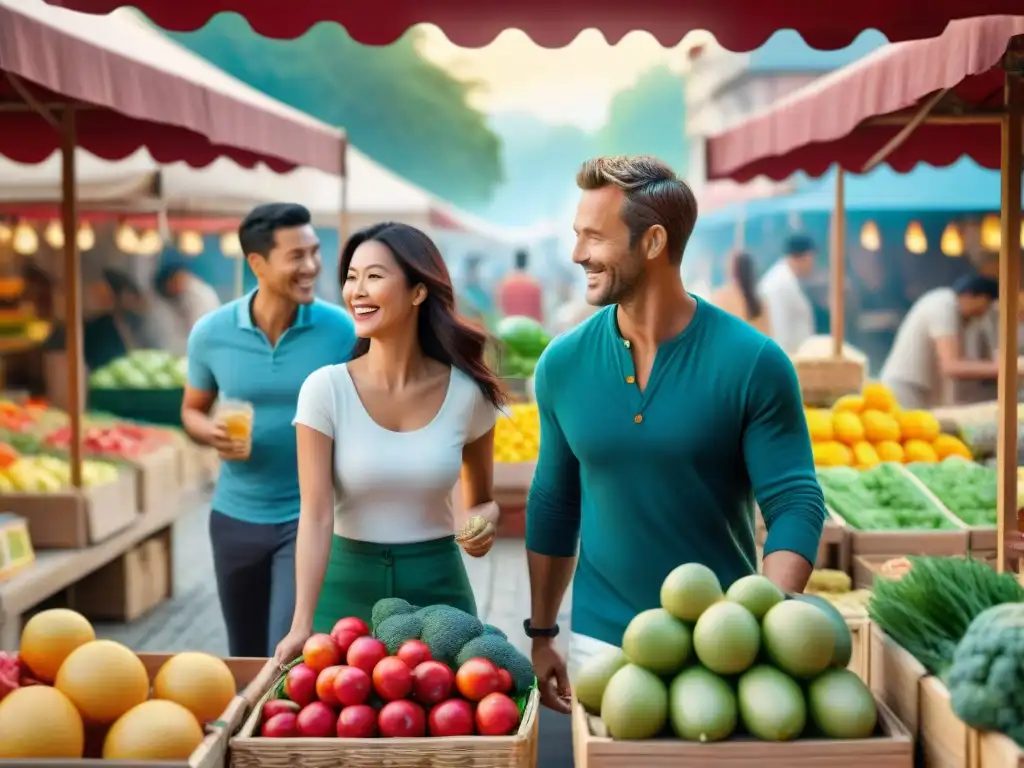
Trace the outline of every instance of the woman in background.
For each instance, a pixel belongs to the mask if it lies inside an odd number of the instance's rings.
[[[719,289],[712,295],[711,302],[717,307],[746,321],[763,334],[770,335],[771,331],[767,309],[763,298],[757,288],[757,279],[755,266],[752,258],[749,254],[741,252],[734,255],[730,264],[728,284]]]
[[[344,305],[353,319],[358,340],[350,362],[318,369],[307,378],[298,396],[296,426],[301,507],[296,554],[296,604],[292,628],[280,644],[274,658],[283,663],[297,657],[312,632],[329,632],[337,620],[350,615],[369,621],[374,603],[385,597],[399,597],[419,606],[446,604],[476,615],[476,605],[459,548],[479,558],[492,548],[499,512],[493,500],[493,443],[497,409],[505,402],[498,378],[485,362],[486,333],[456,314],[454,289],[442,256],[427,234],[401,223],[383,223],[357,232],[345,245],[339,267]],[[466,515],[481,518],[479,527],[455,540],[451,492],[460,475]]]

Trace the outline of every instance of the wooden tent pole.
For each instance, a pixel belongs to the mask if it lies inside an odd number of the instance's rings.
[[[65,289],[65,315],[68,388],[68,408],[70,420],[70,464],[72,486],[82,487],[82,421],[84,408],[82,382],[83,356],[83,329],[79,256],[77,244],[78,221],[75,147],[76,141],[75,109],[73,105],[65,105],[61,111],[60,138],[62,161],[62,193],[61,212],[63,235],[63,274]]]
[[[999,273],[999,316],[998,433],[997,455],[998,471],[998,535],[997,570],[1004,573],[1007,569],[1008,544],[1011,536],[1018,539],[1017,490],[1018,469],[1018,308],[1020,287],[1022,151],[1022,88],[1024,77],[1007,70],[1004,85],[1006,110],[1001,123],[1001,239]]]
[[[842,167],[837,164],[835,179],[835,196],[831,227],[830,271],[831,315],[830,320],[833,358],[842,358],[845,330],[845,250],[846,230],[845,207],[845,173]]]

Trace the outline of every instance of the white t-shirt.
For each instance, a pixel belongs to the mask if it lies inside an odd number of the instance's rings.
[[[321,367],[307,378],[299,393],[295,421],[334,439],[335,534],[346,538],[382,544],[394,544],[425,541],[452,535],[455,529],[450,494],[460,475],[463,447],[487,433],[496,424],[496,410],[469,376],[453,367],[445,400],[433,420],[418,431],[396,432],[381,427],[370,417],[359,397],[346,364]]]
[[[921,296],[913,305],[903,320],[881,372],[882,381],[913,385],[933,394],[941,392],[943,386],[934,342],[938,339],[958,335],[960,330],[960,318],[956,293],[951,287],[935,288]]]
[[[802,344],[815,333],[815,324],[813,306],[789,264],[785,259],[779,259],[765,274],[759,284],[758,289],[765,302],[772,336],[782,349],[789,355],[795,354]]]

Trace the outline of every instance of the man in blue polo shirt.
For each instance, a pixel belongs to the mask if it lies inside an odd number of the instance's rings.
[[[217,586],[232,656],[252,657],[269,656],[290,627],[295,599],[295,544],[300,507],[295,434],[292,424],[298,393],[306,377],[321,367],[347,361],[356,341],[353,323],[340,308],[315,299],[315,286],[321,267],[320,245],[308,210],[300,205],[279,203],[257,206],[239,226],[239,241],[259,284],[255,291],[204,316],[195,325],[188,339],[188,381],[182,409],[183,428],[197,442],[217,448],[222,463],[209,521]],[[251,452],[233,443],[214,417],[217,396],[251,403],[254,409]]]

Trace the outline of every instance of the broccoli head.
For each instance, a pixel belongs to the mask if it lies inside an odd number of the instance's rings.
[[[507,639],[507,634],[500,629],[493,625],[489,624],[484,624],[484,635],[496,635]]]
[[[374,605],[371,614],[371,628],[375,635],[382,622],[393,616],[403,614],[413,613],[417,609],[404,599],[393,597],[388,597],[380,600]]]
[[[460,667],[472,658],[485,658],[500,668],[508,671],[512,678],[515,692],[522,693],[529,689],[533,684],[535,676],[531,661],[513,646],[503,637],[493,634],[485,634],[471,640],[462,647],[456,656],[456,665]]]
[[[381,622],[375,634],[386,646],[389,654],[395,654],[402,644],[411,639],[418,639],[423,629],[423,621],[416,613],[395,614]]]
[[[1024,747],[1024,665],[1024,603],[1016,602],[997,605],[985,610],[974,619],[957,647],[946,680],[955,714],[967,724],[978,729],[1003,733]]]
[[[430,648],[433,658],[446,663],[452,663],[458,652],[467,642],[483,634],[484,630],[483,624],[475,617],[458,609],[448,606],[436,605],[423,608],[415,614],[422,619],[423,627],[420,637]]]

